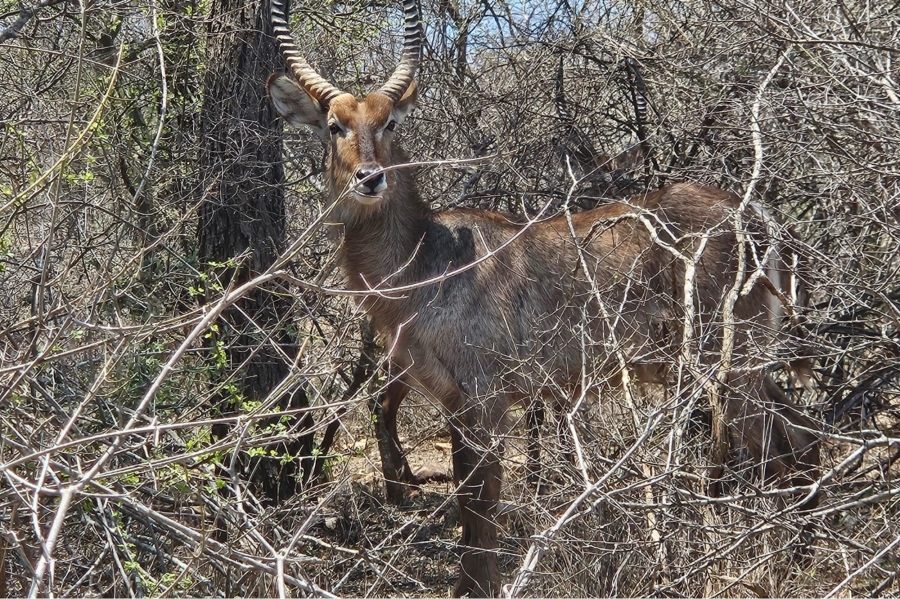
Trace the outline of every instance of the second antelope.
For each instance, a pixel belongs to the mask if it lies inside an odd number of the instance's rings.
[[[342,92],[319,76],[299,53],[290,36],[282,0],[272,0],[272,23],[292,76],[274,74],[268,80],[268,92],[279,114],[292,125],[311,127],[331,144],[325,180],[333,209],[330,220],[340,224],[338,258],[350,289],[365,292],[361,301],[408,382],[443,406],[451,432],[453,473],[458,485],[463,550],[455,596],[496,596],[500,589],[495,516],[501,489],[500,443],[510,402],[555,393],[559,402],[588,384],[631,378],[666,385],[682,357],[683,336],[703,341],[696,368],[713,367],[723,358],[722,331],[734,332],[729,371],[722,381],[724,416],[735,438],[761,463],[766,477],[784,484],[807,483],[817,475],[819,452],[813,424],[781,392],[752,350],[764,345],[781,318],[782,282],[789,275],[755,213],[745,215],[750,241],[740,245],[732,227],[739,198],[723,190],[691,184],[675,184],[648,194],[581,213],[531,223],[497,212],[463,209],[434,212],[420,197],[412,169],[402,167],[407,158],[393,142],[395,128],[409,116],[418,95],[414,76],[420,61],[421,35],[416,0],[405,0],[405,44],[401,62],[384,86],[362,99]],[[722,318],[723,300],[739,273],[738,246],[744,249],[749,270],[754,246],[768,247],[764,270],[734,303],[733,318]],[[690,322],[684,331],[673,323]]]

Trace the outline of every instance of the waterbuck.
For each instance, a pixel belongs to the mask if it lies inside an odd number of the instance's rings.
[[[349,289],[362,293],[361,302],[408,383],[440,403],[450,423],[453,476],[458,484],[463,552],[455,596],[496,596],[500,589],[495,518],[501,487],[500,443],[509,402],[542,396],[565,402],[566,395],[629,379],[667,385],[680,365],[690,364],[699,379],[706,372],[719,372],[720,404],[733,436],[760,462],[766,477],[788,484],[813,480],[820,460],[813,423],[795,408],[766,373],[757,351],[768,344],[791,297],[782,284],[789,276],[775,241],[767,238],[759,211],[742,210],[739,198],[726,191],[685,182],[584,212],[531,221],[496,212],[467,209],[434,211],[421,198],[405,155],[393,142],[395,130],[411,113],[418,95],[414,77],[421,58],[421,31],[416,0],[404,0],[405,38],[401,62],[384,86],[361,99],[341,91],[315,73],[292,42],[282,0],[272,0],[272,23],[291,75],[273,74],[266,85],[277,112],[291,125],[310,127],[330,143],[326,180],[332,210],[329,220],[340,224],[337,255]]]

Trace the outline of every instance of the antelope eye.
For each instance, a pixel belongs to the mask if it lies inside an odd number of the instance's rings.
[[[391,131],[392,132],[395,130],[397,123],[395,120],[390,120],[392,121],[389,121],[385,128],[387,131]]]
[[[329,130],[332,135],[337,135],[341,133],[342,133],[343,129],[336,122],[332,122],[329,126]]]

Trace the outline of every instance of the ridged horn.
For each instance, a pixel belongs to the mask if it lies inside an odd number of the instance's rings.
[[[326,108],[335,97],[342,94],[343,92],[321,77],[304,59],[293,40],[285,11],[285,0],[270,0],[271,9],[270,13],[273,30],[284,58],[296,80],[310,95],[314,99]]]
[[[405,19],[404,44],[400,63],[389,79],[378,91],[389,97],[396,103],[408,89],[413,80],[421,60],[422,42],[422,31],[419,16],[418,0],[404,0],[404,15]]]

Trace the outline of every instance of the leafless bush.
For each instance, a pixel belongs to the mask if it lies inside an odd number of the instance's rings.
[[[285,134],[283,242],[264,266],[230,277],[252,262],[256,246],[214,264],[198,256],[200,215],[214,196],[198,157],[210,132],[200,127],[209,89],[235,67],[207,35],[211,7],[201,2],[43,2],[24,12],[10,1],[0,7],[0,121],[0,475],[0,594],[131,595],[443,594],[455,578],[458,515],[451,483],[428,485],[397,506],[386,504],[368,405],[386,382],[375,366],[363,368],[360,312],[344,294],[320,217],[323,146],[305,133]],[[702,394],[670,395],[642,388],[588,397],[576,412],[553,412],[543,427],[543,492],[523,483],[524,415],[514,409],[505,452],[502,565],[508,589],[524,595],[884,595],[898,592],[898,368],[898,207],[900,203],[900,95],[896,6],[804,2],[798,4],[667,2],[661,3],[425,3],[427,41],[420,106],[400,139],[419,167],[422,194],[438,208],[482,207],[530,215],[588,208],[619,192],[579,169],[578,152],[612,157],[641,144],[645,161],[629,166],[627,194],[693,179],[746,194],[793,229],[807,257],[811,307],[802,314],[801,335],[765,359],[781,384],[823,426],[822,504],[809,512],[796,509],[797,497],[764,485],[738,449],[731,452],[722,496],[707,494],[712,457],[708,403]],[[393,66],[400,14],[392,5],[353,3],[327,8],[299,1],[293,10],[295,31],[315,65],[348,91],[369,91]],[[413,465],[450,464],[441,414],[427,399],[412,395],[401,412],[400,433]],[[277,356],[288,373],[260,397],[245,393],[253,362],[238,355]],[[273,502],[254,480],[252,469],[280,472],[302,461],[317,474],[304,482],[301,470],[278,481],[291,497]],[[278,319],[249,318],[229,336],[226,308],[247,311],[250,296],[283,303]],[[814,361],[814,388],[796,386],[779,365],[798,350]],[[217,123],[240,157],[258,129],[224,119]],[[572,138],[554,103],[560,61],[568,109],[582,138]],[[258,4],[248,2],[213,19],[235,18],[250,37]],[[625,59],[637,62],[646,92],[647,122],[635,118],[636,77]],[[308,405],[288,409],[279,401],[300,392]],[[301,437],[310,441],[306,455],[283,450]]]

